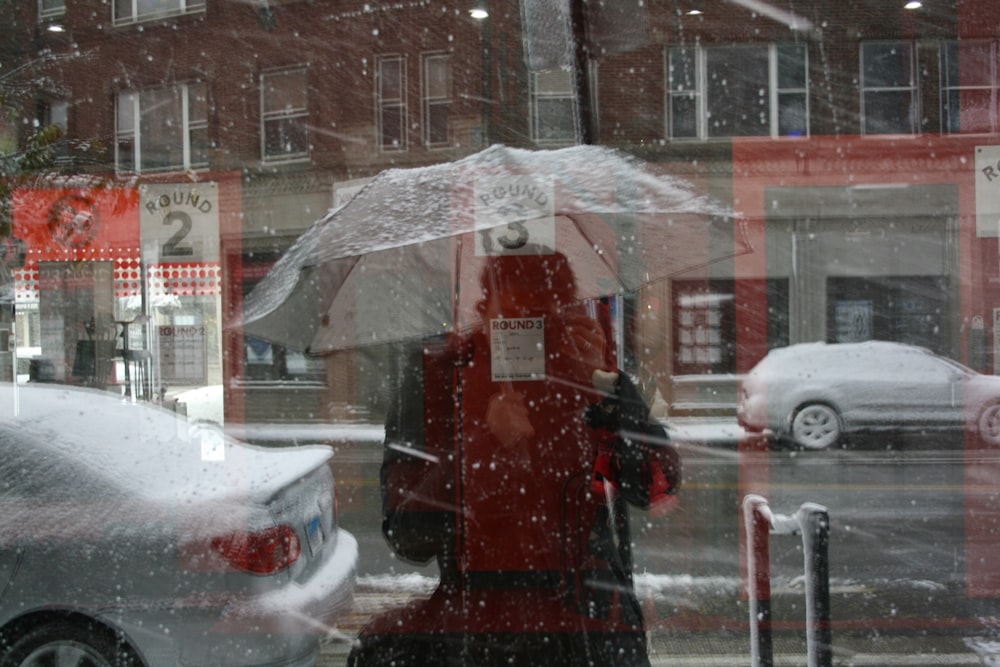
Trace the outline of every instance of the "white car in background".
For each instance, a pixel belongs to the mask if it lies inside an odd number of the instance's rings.
[[[775,441],[806,449],[821,449],[846,444],[853,433],[899,433],[972,432],[989,446],[1000,446],[1000,377],[980,374],[954,361],[919,347],[886,341],[870,341],[859,343],[804,343],[771,350],[740,382],[737,413],[739,424],[751,432],[769,432]]]

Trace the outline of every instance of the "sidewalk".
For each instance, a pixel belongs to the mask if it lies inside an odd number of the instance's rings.
[[[911,637],[880,638],[876,641],[851,635],[833,635],[834,667],[1000,667],[1000,644],[984,640],[980,643],[956,637],[915,638]],[[654,632],[650,632],[650,656],[652,667],[749,667],[751,662],[749,637],[717,632],[679,633]],[[774,644],[773,667],[806,667],[808,660],[804,643],[794,638],[776,638]],[[319,667],[344,667],[349,649],[345,643],[337,642],[323,646]]]
[[[864,633],[833,633],[833,665],[840,667],[939,667],[943,666],[968,667],[1000,666],[1000,653],[989,653],[1000,649],[995,643],[975,644],[960,637],[930,637],[906,636],[870,638]],[[714,632],[692,633],[669,633],[652,632],[650,644],[651,663],[655,666],[686,667],[748,667],[751,661],[749,636]],[[773,662],[774,667],[804,667],[809,663],[804,637],[779,636],[774,637]]]
[[[931,620],[919,618],[921,611],[917,606],[904,612],[918,612],[895,624],[892,619],[832,622],[833,666],[841,667],[1000,667],[1000,629],[991,627],[989,621],[971,609],[962,610],[969,617]],[[751,663],[749,620],[743,616],[747,607],[736,601],[716,600],[699,610],[677,611],[671,615],[663,608],[646,608],[651,664],[655,667],[749,667]],[[342,640],[327,642],[323,647],[318,667],[345,667],[350,641],[371,616],[401,603],[406,595],[393,595],[369,586],[362,586],[357,590],[355,611],[341,626]],[[794,614],[776,619],[773,640],[773,667],[807,667],[808,661],[804,621]],[[788,608],[794,594],[781,604]],[[804,613],[800,606],[796,613]]]

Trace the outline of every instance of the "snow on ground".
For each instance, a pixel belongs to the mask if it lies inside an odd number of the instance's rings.
[[[1000,640],[978,637],[974,637],[965,639],[965,644],[983,660],[984,667],[1000,667]]]

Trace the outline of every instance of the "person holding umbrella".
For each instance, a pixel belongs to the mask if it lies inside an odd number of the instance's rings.
[[[480,276],[479,324],[470,332],[422,341],[408,353],[402,374],[404,379],[386,423],[386,452],[382,469],[383,533],[399,557],[424,564],[436,559],[442,579],[430,598],[373,618],[361,633],[349,660],[349,665],[649,665],[642,613],[633,589],[627,503],[662,511],[674,504],[681,477],[679,458],[627,376],[616,370],[607,318],[600,303],[580,303],[575,275],[565,255],[548,249],[525,247],[518,253],[487,258]]]

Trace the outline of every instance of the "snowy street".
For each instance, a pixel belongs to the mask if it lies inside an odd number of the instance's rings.
[[[998,464],[998,454],[991,450],[968,453],[948,442],[925,444],[907,451],[889,451],[872,446],[857,451],[748,453],[737,446],[738,427],[720,422],[674,426],[674,433],[684,458],[685,479],[680,507],[666,519],[651,519],[639,511],[632,514],[637,596],[643,601],[654,664],[722,667],[748,664],[750,647],[747,601],[741,583],[741,537],[740,499],[748,493],[766,493],[775,513],[792,514],[805,502],[827,506],[830,518],[830,595],[834,660],[837,665],[997,665],[1000,642],[995,609],[967,594],[966,587],[975,583],[976,571],[965,564],[960,541],[974,538],[964,513],[977,502],[975,485],[963,485],[963,479],[976,479]],[[337,453],[342,525],[359,537],[362,556],[355,612],[340,630],[351,638],[371,615],[430,592],[436,584],[436,569],[413,567],[393,559],[379,531],[378,443],[342,446]],[[806,657],[802,543],[796,536],[771,536],[771,551],[775,665],[805,665]],[[336,641],[324,647],[323,665],[342,665],[346,648]]]

